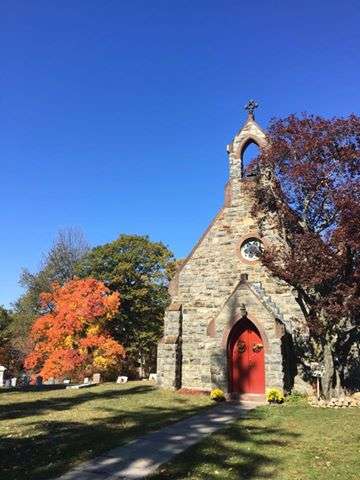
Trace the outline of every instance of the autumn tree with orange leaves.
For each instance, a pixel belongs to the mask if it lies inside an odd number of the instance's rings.
[[[91,278],[77,279],[69,281],[62,286],[55,284],[51,293],[41,293],[41,305],[44,313],[36,319],[32,327],[30,337],[34,345],[33,349],[25,360],[25,368],[30,369],[35,373],[41,375],[44,379],[68,376],[78,379],[82,376],[98,372],[106,373],[119,366],[121,359],[126,355],[123,346],[114,340],[107,331],[107,323],[117,314],[120,304],[120,295],[116,292],[112,293],[102,282]]]

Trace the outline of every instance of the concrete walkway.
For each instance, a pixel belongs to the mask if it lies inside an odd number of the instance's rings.
[[[161,464],[169,461],[175,456],[201,440],[206,436],[222,428],[244,414],[248,410],[256,407],[256,403],[244,402],[240,404],[222,403],[203,413],[198,414],[154,432],[148,434],[121,447],[116,448],[99,457],[80,465],[71,471],[58,478],[58,480],[119,480],[123,479],[130,480],[143,478],[155,472]]]

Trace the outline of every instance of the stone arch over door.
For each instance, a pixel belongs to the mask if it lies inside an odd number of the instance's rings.
[[[265,352],[264,341],[259,330],[253,322],[248,317],[244,317],[235,323],[228,336],[227,349],[228,379],[229,383],[228,390],[230,394],[241,394],[245,393],[256,394],[263,394],[265,391]]]

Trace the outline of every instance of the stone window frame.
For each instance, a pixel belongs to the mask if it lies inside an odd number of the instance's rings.
[[[241,247],[245,241],[254,238],[258,239],[264,246],[267,246],[267,242],[261,236],[258,231],[251,231],[246,235],[242,236],[236,243],[236,254],[242,263],[247,264],[256,264],[260,261],[259,259],[251,260],[246,259],[242,256],[241,251]]]

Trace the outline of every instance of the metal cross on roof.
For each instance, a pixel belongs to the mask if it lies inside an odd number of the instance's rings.
[[[254,100],[249,100],[247,104],[244,108],[248,111],[249,116],[254,117],[254,110],[259,106],[257,102]]]

